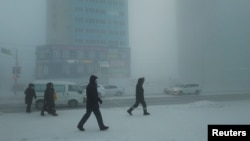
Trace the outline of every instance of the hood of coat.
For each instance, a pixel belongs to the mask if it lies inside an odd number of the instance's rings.
[[[46,89],[54,88],[53,87],[53,83],[52,82],[48,82],[46,85]]]
[[[30,83],[28,87],[30,88],[34,88],[34,84],[32,83]]]
[[[92,84],[98,85],[96,83],[96,80],[98,77],[94,75],[91,75],[89,79],[89,84],[93,85]]]
[[[138,81],[137,85],[138,85],[142,86],[145,80],[145,78],[143,77],[139,78],[138,77]]]

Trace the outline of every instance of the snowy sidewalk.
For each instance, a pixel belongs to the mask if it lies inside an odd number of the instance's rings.
[[[64,110],[58,111],[59,116],[55,117],[48,115],[41,117],[39,112],[34,112],[30,114],[22,113],[0,113],[0,140],[3,141],[78,141],[155,141],[207,141],[207,124],[250,124],[250,114],[249,110],[250,105],[250,101],[238,101],[230,102],[226,101],[222,102],[200,101],[194,103],[177,105],[161,106],[149,106],[148,111],[152,114],[149,116],[142,116],[142,107],[139,107],[133,111],[133,116],[129,116],[126,112],[127,108],[123,107],[119,108],[100,108],[103,116],[104,123],[110,127],[110,129],[106,131],[100,131],[93,113],[83,128],[87,131],[81,132],[75,127],[84,113],[83,109],[75,110]]]
[[[4,94],[1,93],[0,98],[0,104],[5,104],[3,105],[10,104],[24,104],[25,95],[23,94],[17,93],[16,95],[12,93]]]

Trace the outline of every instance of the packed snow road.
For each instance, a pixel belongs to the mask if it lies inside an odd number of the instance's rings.
[[[148,106],[153,105],[161,105],[180,104],[191,103],[197,101],[205,100],[212,101],[230,101],[245,100],[249,100],[250,98],[250,94],[246,93],[247,94],[235,94],[215,95],[183,95],[179,96],[167,95],[146,95],[145,98],[146,101]],[[0,103],[0,112],[5,113],[12,113],[25,112],[25,108],[26,106],[24,103],[24,101],[23,97],[19,97],[15,98],[1,98]],[[103,103],[100,108],[122,107],[128,107],[132,105],[135,101],[134,96],[121,96],[117,97],[104,97],[103,99]],[[83,103],[74,108],[70,108],[66,106],[59,105],[58,104],[56,108],[57,110],[61,110],[80,109],[84,109],[85,108],[85,104]],[[34,104],[32,107],[32,111],[39,111],[39,109],[36,109]]]

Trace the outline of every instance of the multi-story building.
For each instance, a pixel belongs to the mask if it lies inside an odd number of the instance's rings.
[[[130,76],[130,55],[128,25],[128,0],[47,0],[47,44],[42,46],[37,47],[36,74],[37,78],[68,78],[89,76],[91,74],[97,74],[106,75],[110,77],[126,77]]]
[[[239,91],[244,92],[250,90],[249,84],[250,82],[250,71],[249,60],[250,44],[249,40],[250,32],[250,1],[244,0],[240,1],[230,0],[176,0],[176,8],[178,37],[177,39],[178,43],[179,69],[181,77],[181,81],[186,82],[197,82],[201,83],[204,92],[221,92],[225,93]]]

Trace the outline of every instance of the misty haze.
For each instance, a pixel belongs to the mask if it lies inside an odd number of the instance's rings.
[[[145,76],[149,84],[158,86],[161,89],[172,86],[178,83],[200,83],[204,93],[249,91],[249,79],[248,54],[249,50],[248,48],[249,22],[248,18],[249,12],[248,8],[249,4],[248,0],[243,0],[239,2],[233,0],[225,1],[213,1],[209,2],[192,0],[185,2],[181,0],[158,0],[157,2],[145,1],[141,5],[141,1],[128,1],[127,12],[128,37],[128,44],[125,48],[130,50],[125,59],[127,65],[121,68],[127,69],[125,74],[114,74],[116,70],[111,65],[115,63],[109,62],[108,74],[103,74],[95,70],[83,71],[72,77],[64,75],[56,76],[49,72],[59,72],[48,67],[48,77],[44,75],[40,77],[38,73],[39,69],[38,47],[53,43],[48,39],[49,13],[48,8],[49,4],[44,0],[37,1],[27,0],[20,2],[16,0],[11,1],[3,0],[0,8],[1,24],[0,43],[1,49],[1,56],[0,65],[2,66],[0,71],[1,83],[0,82],[1,89],[11,89],[15,84],[13,71],[13,67],[20,66],[21,72],[18,76],[17,83],[21,85],[25,85],[37,79],[62,79],[74,81],[77,83],[83,83],[87,81],[89,74],[98,74],[102,83],[117,83],[126,87],[132,81],[136,81],[137,77]],[[11,54],[4,54],[3,49],[9,50]],[[121,64],[123,61],[114,61]],[[104,59],[99,62],[106,62]],[[56,46],[60,43],[55,42]],[[72,75],[75,73],[68,72]],[[75,46],[72,42],[71,46]]]
[[[215,111],[221,109],[218,105],[230,106],[230,103],[222,103],[220,101],[249,100],[250,86],[250,67],[249,63],[250,45],[250,0],[244,0],[21,0],[0,0],[0,98],[0,117],[6,113],[19,113],[25,110],[24,97],[24,91],[30,83],[57,82],[64,85],[77,85],[82,101],[77,101],[75,109],[85,109],[84,97],[86,93],[85,89],[91,75],[99,76],[97,82],[100,85],[98,91],[104,102],[103,108],[125,108],[124,115],[134,101],[136,85],[139,77],[145,77],[144,92],[148,107],[156,105],[161,106],[168,104],[201,104],[200,107],[209,105],[218,106]],[[39,114],[42,99],[37,98],[33,102],[32,109]],[[61,112],[68,108],[71,99],[67,99],[64,105],[57,109]],[[175,115],[176,106],[171,109]],[[242,123],[247,124],[248,120],[243,119]],[[113,89],[112,95],[108,88]],[[165,111],[165,106],[160,108]],[[39,91],[43,95],[43,89]],[[104,120],[108,118],[106,114]]]

